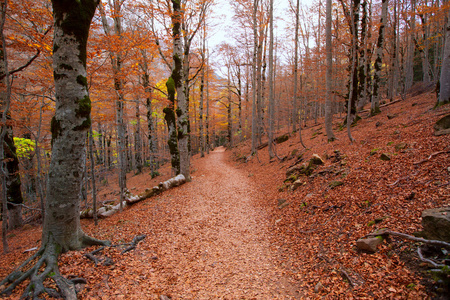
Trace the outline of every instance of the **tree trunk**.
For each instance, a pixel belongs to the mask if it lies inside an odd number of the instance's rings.
[[[118,169],[120,193],[121,196],[120,205],[123,201],[123,194],[126,187],[126,172],[127,168],[126,163],[126,155],[125,151],[126,147],[125,142],[125,130],[123,118],[124,108],[125,102],[123,88],[123,81],[121,77],[122,67],[122,62],[121,53],[113,51],[113,47],[110,43],[109,47],[109,51],[111,63],[113,70],[113,74],[114,86],[117,96],[115,103],[117,131],[117,144],[118,160],[119,164]],[[112,9],[114,14],[113,18],[114,22],[114,30],[117,37],[122,41],[122,30],[120,10],[120,5],[117,0],[114,0]],[[102,23],[105,33],[109,37],[111,36],[110,29],[105,13],[101,5],[100,4],[99,9],[102,19]]]
[[[173,55],[173,66],[171,78],[172,78],[173,84],[177,97],[177,109],[176,109],[178,133],[177,132],[179,155],[179,173],[183,174],[188,182],[190,178],[190,170],[189,136],[188,129],[189,124],[188,103],[186,97],[187,88],[184,84],[185,74],[183,73],[184,65],[183,52],[181,23],[183,18],[183,11],[179,0],[172,0],[173,11],[172,20]]]
[[[19,163],[14,142],[13,131],[12,127],[9,123],[11,119],[10,110],[9,112],[11,90],[9,74],[5,39],[4,32],[4,25],[6,14],[6,3],[2,2],[2,7],[1,30],[0,34],[2,45],[0,51],[0,78],[2,78],[0,84],[0,112],[2,124],[1,129],[1,135],[0,144],[3,149],[1,159],[1,175],[5,185],[5,189],[4,193],[6,194],[7,208],[2,205],[3,209],[8,209],[9,219],[9,224],[4,217],[3,222],[8,224],[9,229],[14,229],[22,226],[22,217],[21,212],[23,200],[21,189],[21,183],[19,171]]]
[[[332,115],[333,117],[332,108],[332,54],[332,37],[331,33],[332,19],[332,0],[327,0],[326,3],[326,60],[327,64],[326,75],[326,85],[325,120],[325,127],[328,141],[334,141],[335,137],[332,128]]]
[[[404,92],[408,91],[412,87],[414,79],[414,68],[415,46],[414,42],[415,38],[415,30],[416,26],[415,19],[416,0],[411,0],[411,15],[409,29],[410,27],[410,33],[409,37],[407,53],[406,64],[405,68],[406,68],[405,88]]]
[[[269,124],[268,133],[269,153],[269,157],[272,158],[275,156],[273,146],[274,117],[274,112],[275,108],[274,101],[275,103],[274,96],[274,88],[273,84],[274,78],[274,66],[273,57],[274,47],[273,17],[273,0],[270,0],[269,9],[269,14],[270,18],[269,23],[270,38],[269,45],[269,78],[268,82],[269,86]]]
[[[443,54],[441,71],[440,78],[440,85],[438,105],[442,105],[450,102],[450,12],[449,10],[448,22],[446,26],[445,43]]]
[[[204,65],[202,68],[200,80],[200,87],[199,120],[199,135],[200,149],[200,153],[201,157],[205,156],[204,152],[205,152],[204,130],[203,124],[204,114],[203,109],[204,111],[204,88],[205,74]],[[203,28],[202,46],[201,57],[203,62],[205,61],[206,45],[206,27]]]
[[[258,57],[257,53],[258,45],[257,17],[257,13],[259,2],[259,0],[253,0],[253,8],[252,15],[254,40],[253,51],[252,76],[252,86],[253,90],[252,105],[252,134],[251,153],[256,155],[257,147],[257,136],[258,132],[257,123],[257,115],[256,111],[257,107],[257,93],[256,88],[258,79],[257,78],[258,69],[257,66]]]
[[[206,67],[207,67],[206,74],[206,114],[205,121],[206,141],[206,151],[208,155],[210,151],[210,147],[209,122],[209,117],[210,119],[209,113],[210,109],[209,108],[209,51],[207,52]]]
[[[297,96],[298,90],[298,53],[299,43],[298,39],[299,33],[299,6],[300,2],[301,1],[297,0],[296,6],[295,17],[295,23],[294,46],[294,72],[293,70],[294,75],[293,98],[292,124],[292,132],[296,132],[297,128],[298,118]],[[301,123],[299,127],[301,131]]]
[[[382,0],[382,9],[379,33],[377,44],[376,54],[376,58],[374,66],[375,72],[373,82],[373,88],[372,95],[371,108],[370,115],[373,116],[380,113],[380,96],[379,87],[381,79],[381,72],[383,56],[384,39],[386,22],[387,16],[388,4],[389,0]]]
[[[136,100],[136,115],[135,113],[136,119],[137,124],[136,122],[135,136],[134,134],[135,140],[134,139],[135,149],[135,166],[137,173],[138,174],[142,173],[143,166],[142,153],[141,133],[140,126],[140,105],[139,100]]]

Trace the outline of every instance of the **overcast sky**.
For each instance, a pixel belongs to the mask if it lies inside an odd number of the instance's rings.
[[[233,36],[233,12],[229,3],[234,0],[216,0],[216,3],[213,9],[214,14],[213,23],[215,26],[212,31],[212,35],[209,40],[209,44],[212,48],[225,41],[230,43],[234,43]],[[283,30],[286,26],[285,21],[293,17],[288,11],[290,2],[293,1],[295,5],[296,0],[274,0],[274,8],[275,12],[274,15],[276,19],[276,25],[279,29],[277,30]],[[310,6],[313,0],[300,0],[301,5]]]

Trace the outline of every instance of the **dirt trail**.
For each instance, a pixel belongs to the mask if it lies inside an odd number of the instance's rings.
[[[174,298],[183,299],[296,299],[295,290],[283,274],[283,270],[277,266],[276,253],[272,252],[269,244],[267,220],[263,211],[251,203],[253,196],[257,191],[246,175],[226,163],[224,149],[220,148],[205,157],[196,161],[193,181],[161,197],[160,201],[170,201],[169,209],[165,206],[168,222],[164,227],[165,220],[160,220],[160,226],[155,226],[155,237],[160,246],[157,277],[161,281],[157,284]]]

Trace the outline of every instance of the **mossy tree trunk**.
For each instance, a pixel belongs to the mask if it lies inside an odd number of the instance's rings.
[[[6,195],[7,207],[9,218],[9,222],[5,219],[3,220],[4,224],[8,224],[9,229],[19,228],[22,224],[22,207],[23,199],[21,189],[21,183],[19,171],[19,163],[14,142],[13,129],[11,125],[11,117],[9,109],[10,103],[10,86],[6,50],[6,46],[3,27],[6,15],[6,7],[7,3],[2,3],[2,16],[1,20],[2,24],[0,35],[1,35],[0,56],[0,108],[1,134],[2,156],[1,174],[5,190],[3,195]]]
[[[450,12],[449,10],[448,22],[446,26],[445,44],[443,54],[441,71],[440,78],[440,89],[439,94],[438,105],[442,105],[450,102]]]
[[[331,0],[327,0],[326,3],[326,60],[327,64],[326,75],[326,85],[325,120],[325,127],[328,141],[334,141],[335,137],[332,128],[332,81],[332,34],[331,30],[332,22],[332,5]]]
[[[388,0],[382,0],[382,9],[379,33],[377,44],[376,54],[376,58],[374,66],[375,72],[373,82],[373,87],[371,103],[371,108],[370,115],[375,115],[380,113],[380,93],[379,89],[381,78],[381,72],[383,56],[384,39],[386,22],[387,16]]]
[[[31,297],[37,299],[41,293],[46,292],[55,297],[62,297],[66,299],[76,299],[74,284],[60,275],[57,263],[58,256],[62,252],[76,249],[95,244],[107,244],[107,242],[96,240],[85,235],[81,228],[79,215],[80,209],[79,197],[81,189],[86,136],[91,124],[90,116],[91,104],[87,88],[86,71],[86,48],[90,25],[98,0],[81,0],[77,1],[63,0],[53,0],[54,31],[53,54],[53,63],[56,100],[55,114],[51,122],[52,140],[52,155],[48,173],[47,200],[45,206],[45,215],[40,250],[26,261],[14,272],[0,283],[0,286],[8,286],[1,293],[8,294],[21,282],[30,277],[30,283],[23,293],[23,298]],[[58,287],[59,291],[44,286],[44,281],[48,278],[52,279]],[[31,263],[34,263],[34,267],[23,269]]]

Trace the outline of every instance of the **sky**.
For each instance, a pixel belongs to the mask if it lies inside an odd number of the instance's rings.
[[[210,48],[214,48],[221,43],[225,41],[233,44],[233,33],[232,29],[233,21],[233,13],[230,3],[231,0],[217,0],[213,10],[214,13],[213,22],[215,24],[212,35],[209,40]],[[286,26],[286,16],[288,20],[292,16],[288,11],[290,6],[289,3],[293,1],[295,6],[296,0],[278,0],[274,0],[274,9],[275,11],[274,16],[276,20],[276,26],[278,26],[279,30],[283,30]],[[300,0],[300,5],[310,6],[313,0]]]

